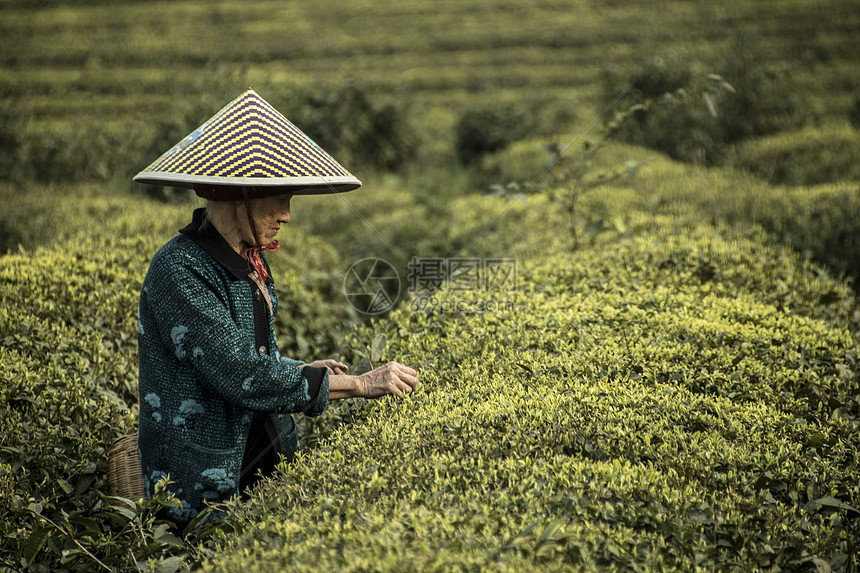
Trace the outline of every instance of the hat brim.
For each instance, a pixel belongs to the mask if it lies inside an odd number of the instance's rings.
[[[134,177],[133,181],[137,183],[159,185],[192,189],[196,186],[243,189],[248,189],[250,197],[287,193],[298,195],[323,194],[346,192],[357,189],[362,185],[361,181],[354,177],[320,177],[316,176],[273,178],[206,177],[173,173],[145,172]],[[240,190],[235,200],[243,198]]]

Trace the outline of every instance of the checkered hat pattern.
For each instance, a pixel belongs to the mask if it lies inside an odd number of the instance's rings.
[[[287,187],[296,194],[339,192],[360,188],[361,182],[253,90],[249,89],[133,178],[135,182],[182,187],[191,187],[195,185],[254,187]]]

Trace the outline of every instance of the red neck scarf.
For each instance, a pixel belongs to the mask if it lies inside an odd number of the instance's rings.
[[[262,260],[260,253],[264,250],[275,252],[279,247],[279,241],[274,241],[267,245],[247,248],[243,250],[243,255],[250,263],[259,275],[262,281],[265,281],[269,275]]]
[[[242,253],[259,275],[261,281],[265,281],[269,276],[261,257],[260,253],[264,250],[275,252],[279,247],[279,241],[273,241],[266,245],[260,245],[259,238],[256,229],[247,191],[243,189],[243,197],[250,226],[256,245],[256,246],[245,248]]]

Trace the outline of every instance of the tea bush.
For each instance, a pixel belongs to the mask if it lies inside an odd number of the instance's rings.
[[[761,39],[740,35],[735,39],[716,72],[733,87],[734,91],[722,92],[723,98],[715,103],[715,109],[722,132],[721,136],[724,141],[732,143],[800,127],[815,117],[809,101],[802,96],[791,78],[796,64],[789,61],[768,65],[761,64],[758,55],[762,50]]]
[[[821,128],[809,128],[787,132],[742,143],[732,155],[732,163],[775,184],[796,185],[813,185],[843,181],[860,181],[860,135],[849,126],[834,125]]]
[[[18,170],[23,173],[18,177],[42,184],[51,182],[109,180],[113,177],[127,175],[127,166],[133,164],[127,160],[138,155],[135,143],[129,143],[128,134],[117,130],[109,130],[90,124],[82,124],[68,130],[28,134],[20,146],[18,155],[14,159]]]
[[[846,571],[856,563],[860,410],[857,342],[843,325],[857,307],[849,291],[791,252],[774,246],[760,233],[682,225],[668,217],[634,217],[637,231],[625,238],[601,236],[593,249],[549,254],[524,263],[517,293],[444,291],[434,301],[401,309],[358,334],[368,344],[384,333],[389,344],[383,355],[417,365],[423,380],[423,389],[407,400],[364,403],[353,423],[332,433],[323,447],[306,453],[257,491],[250,505],[228,504],[229,519],[243,534],[228,541],[204,567],[209,571],[290,570],[562,569],[581,570],[627,569],[664,570],[719,567],[730,571],[822,567]]]
[[[786,243],[804,256],[825,264],[833,275],[846,277],[856,290],[858,274],[857,247],[860,212],[860,191],[856,182],[846,182],[805,187],[791,187],[772,185],[758,177],[730,169],[699,169],[654,156],[643,168],[643,176],[617,183],[612,191],[612,202],[597,197],[588,209],[601,209],[611,213],[617,210],[642,209],[650,213],[671,215],[688,220],[704,217],[713,221],[727,222],[741,229],[754,225],[761,226],[779,241]],[[624,149],[623,156],[639,160],[645,153]]]
[[[523,105],[519,105],[508,102],[503,102],[493,105],[484,104],[467,109],[461,115],[455,127],[455,155],[461,163],[467,165],[477,163],[483,156],[503,149],[513,142],[531,135],[538,124],[537,119],[532,110]]]
[[[49,186],[21,193],[7,187],[2,194],[5,209],[0,221],[17,238],[11,252],[0,257],[0,388],[0,539],[0,569],[81,570],[98,567],[98,561],[121,570],[133,569],[202,550],[179,541],[155,515],[166,499],[137,504],[107,499],[106,468],[108,450],[115,437],[135,431],[137,406],[137,297],[152,254],[190,219],[190,206],[167,206],[117,191],[111,193],[92,188]],[[338,352],[348,325],[357,318],[339,299],[343,265],[331,247],[297,229],[283,238],[283,251],[269,256],[277,282],[281,311],[276,327],[284,354],[309,360]],[[302,425],[304,440],[311,430]]]
[[[656,153],[640,148],[614,143],[595,158],[589,176],[597,179],[623,171],[630,165],[637,166],[582,198],[579,224],[586,238],[625,228],[629,214],[637,211],[674,216],[691,222],[705,216],[713,221],[728,222],[741,228],[757,224],[805,256],[824,264],[834,275],[847,277],[856,287],[860,271],[857,255],[860,187],[849,179],[842,183],[792,187],[774,185],[744,172],[726,168],[701,169],[670,161]],[[813,171],[819,163],[828,171],[828,158],[832,159],[831,166],[842,165],[841,156],[851,157],[855,150],[848,144],[856,139],[850,131],[836,126],[829,128],[812,128],[745,143],[731,161],[743,161],[746,155],[765,154],[774,148],[803,146],[801,134],[827,141],[821,146],[826,150],[840,149],[842,153],[823,153],[818,164],[801,158],[796,169]],[[499,181],[525,182],[543,169],[549,156],[543,148],[544,140],[525,140],[484,161],[498,173]],[[543,224],[535,220],[532,229],[570,224],[560,214],[533,195],[538,194],[553,196],[558,179],[550,170],[516,201],[529,203],[520,207],[525,211],[537,210],[549,217]],[[509,249],[516,249],[517,241],[532,242],[510,231],[498,239]],[[523,187],[516,182],[515,191],[506,199],[512,203]],[[544,235],[537,242],[552,240]]]
[[[21,141],[20,127],[14,112],[9,98],[3,97],[0,101],[0,179],[9,180],[15,177],[16,160]]]
[[[387,11],[365,0],[336,6],[305,2],[252,4],[179,2],[159,6],[8,1],[0,25],[2,96],[0,178],[17,182],[0,188],[0,333],[0,570],[175,570],[202,561],[211,570],[334,569],[856,570],[858,527],[858,311],[852,293],[806,257],[826,260],[833,269],[856,267],[856,184],[774,189],[729,170],[702,170],[656,157],[639,178],[620,180],[583,199],[580,219],[588,240],[572,251],[564,217],[544,196],[471,197],[470,169],[409,173],[322,205],[296,220],[273,261],[283,313],[277,325],[285,354],[345,352],[348,361],[397,359],[420,367],[423,390],[405,401],[343,401],[316,427],[301,426],[314,446],[244,504],[232,502],[218,528],[181,541],[152,515],[167,499],[131,504],[103,497],[106,445],[134,428],[134,315],[140,279],[153,252],[187,221],[191,206],[158,205],[55,182],[82,179],[124,180],[227,102],[235,86],[252,85],[367,182],[374,179],[351,163],[409,168],[413,152],[448,159],[458,116],[506,102],[535,118],[535,97],[570,102],[570,117],[586,122],[603,108],[596,81],[602,68],[640,79],[639,88],[655,95],[687,86],[670,105],[653,107],[649,128],[674,156],[720,164],[728,135],[789,130],[818,113],[843,122],[856,96],[856,3],[744,2],[690,6],[688,2],[528,5],[468,3],[434,11],[416,0]],[[518,256],[519,292],[444,292],[344,337],[353,314],[338,297],[346,261],[358,255],[391,257],[403,274],[411,256]],[[487,161],[518,182],[543,167],[541,152],[514,146]],[[630,63],[644,50],[702,64],[638,72]],[[738,30],[763,38],[760,48],[720,56],[721,41]],[[715,87],[702,71],[720,71],[739,95],[723,90],[709,102],[694,92]],[[749,151],[780,159],[796,146],[776,136]],[[366,81],[324,86],[331,73]],[[602,168],[620,163],[615,151],[595,162]],[[474,131],[472,142],[497,141],[495,133]],[[798,247],[802,257],[772,243],[784,240]],[[502,140],[523,137],[507,124]],[[621,145],[622,155],[646,156]],[[406,100],[420,111],[401,113]],[[772,235],[748,229],[762,224]]]
[[[280,110],[295,124],[343,164],[368,168],[396,170],[405,167],[416,153],[416,135],[409,109],[403,102],[354,81],[348,81],[332,87],[316,87],[304,86],[286,90],[271,90],[271,95],[264,95],[276,109]]]
[[[405,292],[409,273],[408,265],[412,257],[474,256],[488,249],[500,256],[504,249],[498,234],[492,233],[492,241],[483,240],[476,246],[476,238],[490,221],[483,216],[502,208],[497,198],[482,196],[471,191],[460,192],[469,185],[459,178],[470,180],[470,175],[458,171],[453,174],[445,170],[437,173],[426,190],[422,182],[405,176],[389,177],[382,181],[370,179],[362,189],[336,197],[328,196],[302,197],[292,201],[293,224],[314,235],[318,234],[337,247],[344,264],[341,270],[342,278],[351,264],[366,258],[382,258],[397,270]],[[513,232],[506,225],[505,247],[521,241],[538,241],[544,237],[529,236],[528,228],[520,228]],[[539,208],[527,213],[531,221],[537,222],[542,216]],[[515,208],[516,217],[525,216],[525,209]],[[456,183],[446,187],[445,182],[456,178]]]
[[[558,229],[565,219],[545,197],[529,196],[524,203],[474,195],[419,202],[396,184],[329,200],[330,212],[316,208],[324,198],[296,200],[296,220],[358,253],[374,254],[380,235],[408,254],[518,257],[518,292],[441,292],[435,301],[417,301],[350,336],[337,317],[347,317],[338,295],[345,265],[343,254],[293,224],[272,260],[284,316],[278,327],[287,349],[338,346],[352,364],[376,347],[374,361],[396,359],[420,368],[423,390],[405,401],[343,401],[317,426],[301,422],[304,441],[313,447],[245,504],[231,503],[212,541],[170,538],[146,506],[118,514],[103,496],[106,443],[134,426],[134,309],[141,277],[153,252],[187,221],[191,207],[161,205],[81,187],[8,192],[3,220],[26,249],[3,257],[4,372],[8,371],[3,453],[6,498],[3,564],[15,570],[21,558],[50,567],[83,568],[97,559],[123,568],[204,559],[212,570],[265,570],[282,567],[375,568],[611,568],[633,563],[652,569],[700,566],[800,568],[822,562],[845,570],[855,546],[858,391],[856,344],[857,306],[845,286],[759,232],[701,224],[704,186],[735,191],[734,207],[758,185],[656,159],[644,178],[611,184],[612,198],[603,193],[584,197],[584,215],[603,229],[575,253]],[[18,424],[42,409],[50,413],[45,426],[27,426],[27,450]],[[336,228],[324,226],[342,210],[368,215]],[[609,164],[638,149],[620,147],[601,160]],[[70,346],[55,356],[44,351],[68,339]],[[64,442],[69,426],[84,437]],[[42,390],[43,380],[56,380],[57,390]],[[234,530],[241,535],[228,543],[224,532]],[[370,208],[384,200],[387,210]]]
[[[632,103],[652,101],[657,104],[635,114],[617,134],[621,140],[661,151],[673,158],[708,165],[724,164],[727,151],[732,144],[752,138],[802,126],[809,118],[809,110],[790,87],[785,71],[763,65],[754,59],[755,47],[742,42],[737,45],[714,70],[718,75],[707,75],[697,71],[700,67],[672,60],[647,62],[631,76],[629,91],[622,98],[621,107]],[[606,97],[611,100],[620,91],[615,81],[609,80]]]
[[[107,450],[116,436],[133,431],[136,399],[136,330],[133,311],[140,282],[139,269],[141,262],[135,251],[136,239],[123,238],[115,241],[116,248],[93,258],[99,246],[93,242],[58,252],[40,250],[31,254],[3,255],[0,272],[3,306],[0,310],[0,356],[3,399],[0,403],[0,488],[3,492],[0,508],[0,564],[6,568],[40,570],[80,569],[97,564],[86,552],[101,544],[106,549],[114,517],[122,518],[121,513],[110,510],[104,494]],[[124,545],[112,558],[127,562],[129,547]],[[132,504],[128,518],[136,519]]]
[[[853,104],[848,113],[848,119],[852,126],[856,129],[860,129],[860,97],[856,97]]]
[[[860,250],[860,187],[855,183],[843,183],[804,188],[777,188],[773,191],[756,197],[747,197],[737,202],[729,216],[732,220],[748,222],[751,218],[805,255],[825,263],[834,274],[846,276],[852,281],[856,289],[860,282]]]
[[[140,270],[145,261],[138,237],[113,238],[111,251],[96,239],[53,250],[38,248],[34,252],[3,255],[0,266],[0,366],[0,571],[168,570],[164,564],[181,564],[184,555],[201,551],[185,545],[171,530],[169,524],[155,518],[159,510],[173,503],[162,490],[151,500],[138,501],[109,497],[106,475],[108,450],[116,437],[136,431],[137,401],[137,358],[135,307],[142,276]]]

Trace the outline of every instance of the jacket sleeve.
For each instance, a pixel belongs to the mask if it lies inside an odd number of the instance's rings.
[[[161,343],[172,351],[177,368],[192,367],[204,385],[234,405],[256,411],[305,413],[311,416],[320,415],[328,405],[329,383],[327,369],[307,367],[303,371],[298,361],[279,357],[276,352],[261,356],[256,352],[253,338],[242,331],[232,317],[227,292],[219,286],[214,274],[203,267],[188,252],[153,264],[144,291],[147,305],[156,324]]]

